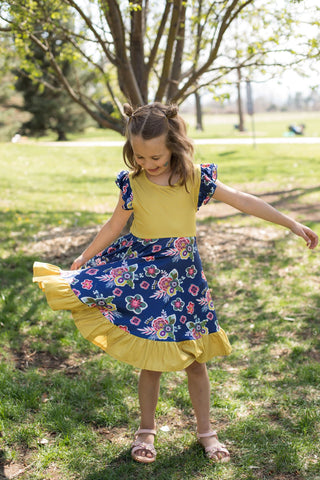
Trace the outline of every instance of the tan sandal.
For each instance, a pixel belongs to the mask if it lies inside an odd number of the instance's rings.
[[[215,463],[225,463],[230,461],[230,454],[225,445],[219,442],[219,445],[215,446],[204,447],[200,441],[201,438],[215,437],[218,439],[216,431],[211,431],[207,433],[197,434],[197,437],[200,444],[201,444],[205,451],[205,453],[208,459],[215,461]],[[218,454],[223,454],[222,459],[221,457],[220,459]]]
[[[149,434],[156,435],[156,430],[150,429],[139,429],[135,434],[135,439],[131,446],[131,455],[134,460],[141,463],[151,463],[155,461],[157,454],[153,444],[139,441],[136,437],[141,434]],[[136,452],[143,450],[146,453],[143,455],[137,455]],[[147,456],[148,453],[153,456]]]

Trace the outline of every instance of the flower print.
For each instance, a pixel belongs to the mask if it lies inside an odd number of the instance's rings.
[[[116,250],[117,249],[113,247],[109,247],[107,250],[107,253],[110,254],[115,252]]]
[[[101,295],[96,297],[97,298],[89,297],[83,297],[81,298],[82,302],[91,307],[97,307],[104,311],[104,312],[108,311],[111,312],[116,311],[116,305],[111,302],[114,298],[114,296],[105,297],[104,298],[102,294]]]
[[[155,243],[159,240],[157,239],[144,239],[141,238],[137,240],[144,246],[147,246],[151,244]]]
[[[206,326],[207,322],[207,320],[203,320],[201,321],[196,317],[195,321],[191,321],[186,324],[194,339],[198,339],[202,337],[204,335],[208,334],[208,330]]]
[[[154,245],[152,248],[152,252],[158,252],[162,249],[161,245]]]
[[[125,298],[126,302],[126,306],[129,311],[134,311],[134,313],[139,314],[148,306],[141,295],[137,294],[134,296],[128,296]]]
[[[137,251],[133,251],[130,245],[127,250],[123,256],[124,259],[131,259],[136,258],[138,257],[138,253]]]
[[[209,310],[215,310],[214,305],[214,303],[212,299],[211,294],[209,289],[207,289],[206,294],[206,300]]]
[[[190,278],[194,279],[197,273],[197,270],[195,266],[194,265],[190,265],[192,266],[186,268],[185,270],[186,274],[187,277]]]
[[[98,271],[98,269],[91,268],[85,272],[89,275],[95,275]]]
[[[135,316],[130,319],[130,323],[136,326],[138,326],[141,322],[141,320],[137,317]]]
[[[206,280],[206,277],[204,272],[202,269],[201,274],[201,276],[203,280]]]
[[[170,297],[174,296],[178,291],[183,293],[183,289],[180,285],[180,282],[178,278],[178,271],[174,268],[168,275],[161,277],[158,283],[159,290],[154,294],[154,297],[157,298],[165,297],[165,301],[168,301]]]
[[[206,311],[210,310],[213,311],[215,310],[213,301],[211,297],[210,290],[207,288],[205,291],[205,293],[203,297],[197,299],[197,301],[202,307],[202,311],[206,312]]]
[[[174,243],[174,247],[176,248],[179,253],[181,259],[194,258],[193,254],[194,252],[194,248],[193,243],[194,245],[194,239],[192,238],[185,237],[181,237],[176,239]]]
[[[171,279],[170,277],[161,277],[158,283],[159,288],[163,291],[167,291],[170,287]]]
[[[151,266],[144,267],[144,271],[147,277],[155,278],[160,272],[160,270],[154,265],[149,265]]]
[[[171,302],[171,306],[172,305],[174,310],[177,311],[182,311],[185,304],[185,303],[182,299],[178,297],[179,298],[177,298]]]
[[[143,257],[145,261],[154,261],[155,257],[153,256],[145,256],[147,257]]]
[[[184,249],[190,242],[189,238],[185,237],[178,237],[174,242],[174,246],[180,251],[184,250]]]
[[[168,318],[163,310],[161,317],[158,317],[152,321],[152,326],[156,331],[157,337],[162,340],[166,340],[169,337],[173,339],[174,341],[175,337],[174,334],[176,318],[174,314],[170,316]]]
[[[194,308],[195,304],[194,303],[190,301],[187,306],[187,311],[189,314],[193,314],[194,312]]]
[[[188,290],[188,292],[192,294],[193,296],[197,296],[197,295],[199,291],[199,287],[193,284],[191,284]]]
[[[185,323],[187,319],[186,316],[182,315],[180,318],[180,323],[184,324]]]
[[[140,284],[140,287],[146,290],[149,288],[150,284],[148,282],[144,281],[143,280]]]
[[[128,333],[130,333],[127,326],[123,325],[118,325],[119,328],[124,331]]]
[[[81,292],[80,291],[76,289],[72,289],[73,293],[78,297],[80,296]]]
[[[102,258],[97,258],[95,259],[95,263],[97,266],[101,266],[106,264],[107,263],[106,261],[101,259]]]
[[[206,316],[209,320],[212,320],[214,316],[212,312],[208,312]]]
[[[120,288],[115,288],[112,293],[117,296],[121,296],[123,292]]]
[[[83,289],[88,290],[92,289],[93,283],[93,281],[88,279],[85,279],[82,283],[81,281],[81,285]]]
[[[108,278],[112,278],[114,282],[117,286],[121,286],[128,285],[132,288],[134,288],[134,285],[135,273],[138,267],[137,265],[132,265],[129,267],[125,266],[123,267],[119,267],[111,270]]]
[[[167,323],[168,323],[166,319],[162,317],[158,317],[152,321],[152,325],[158,332],[158,330],[162,330]]]

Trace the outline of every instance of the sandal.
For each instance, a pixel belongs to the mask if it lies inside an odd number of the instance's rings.
[[[200,441],[201,438],[213,437],[213,436],[217,438],[218,439],[216,431],[211,431],[207,433],[197,434],[197,437],[200,444],[201,444],[205,451],[205,453],[208,459],[215,461],[215,463],[225,463],[230,461],[230,454],[225,445],[219,442],[219,445],[213,446],[204,447]],[[219,457],[219,454],[222,454],[222,457]]]
[[[155,461],[157,454],[153,444],[139,441],[136,437],[141,434],[147,433],[149,434],[156,435],[156,430],[150,429],[139,429],[135,434],[135,439],[131,446],[131,455],[134,460],[141,463],[151,463]],[[144,451],[144,455],[138,455],[136,452],[140,451]],[[147,454],[151,454],[153,456],[147,456]]]

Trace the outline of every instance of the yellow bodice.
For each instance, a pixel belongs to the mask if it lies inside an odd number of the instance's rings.
[[[187,181],[187,191],[185,186],[178,185],[170,186],[162,186],[154,183],[148,179],[144,170],[137,176],[133,178],[132,173],[129,174],[129,179],[133,195],[133,200],[132,204],[134,215],[133,223],[130,230],[133,235],[140,238],[162,238],[171,237],[196,236],[196,216],[199,191],[201,179],[200,166],[195,166],[194,174],[194,178]]]

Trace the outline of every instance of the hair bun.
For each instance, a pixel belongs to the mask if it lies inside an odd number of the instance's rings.
[[[126,103],[123,106],[123,110],[125,115],[130,118],[131,117],[132,117],[134,111],[132,106],[130,104]]]
[[[168,119],[173,118],[177,116],[179,110],[177,105],[173,104],[168,106],[165,114]]]

